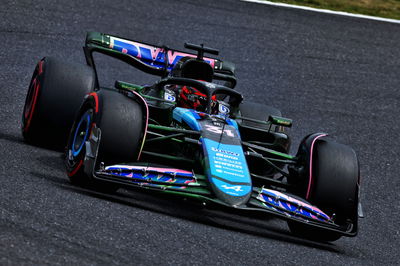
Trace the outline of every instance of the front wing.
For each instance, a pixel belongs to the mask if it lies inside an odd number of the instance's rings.
[[[86,154],[84,162],[86,174],[90,175],[95,179],[119,184],[125,186],[144,188],[156,191],[174,194],[187,198],[194,198],[205,203],[214,204],[226,207],[232,210],[255,212],[264,212],[281,218],[286,220],[290,220],[331,231],[339,233],[346,236],[355,236],[357,233],[357,224],[350,223],[344,226],[341,226],[335,223],[334,219],[326,214],[321,210],[305,201],[296,197],[288,195],[282,192],[262,187],[254,187],[250,199],[246,204],[237,206],[232,206],[225,203],[216,198],[208,187],[208,181],[206,177],[195,173],[180,169],[155,167],[143,163],[125,164],[106,166],[96,163],[98,143],[101,133],[99,129],[95,128],[90,139],[86,143]]]

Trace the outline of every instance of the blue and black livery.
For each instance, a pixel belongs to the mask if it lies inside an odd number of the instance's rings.
[[[268,214],[287,220],[290,230],[300,236],[322,241],[334,241],[343,236],[355,236],[358,230],[360,178],[358,160],[354,150],[331,139],[324,133],[310,134],[302,140],[295,155],[289,154],[290,139],[286,131],[292,124],[291,120],[283,117],[278,109],[265,105],[244,101],[242,94],[235,89],[236,81],[234,64],[220,59],[204,56],[205,52],[217,56],[219,51],[202,45],[185,44],[186,49],[195,49],[196,53],[186,52],[91,31],[87,36],[84,48],[87,66],[66,65],[49,57],[40,61],[32,79],[24,109],[23,124],[24,137],[32,142],[61,127],[50,121],[61,121],[68,126],[63,135],[69,135],[65,157],[65,163],[68,176],[73,184],[110,192],[122,187],[134,187],[191,198],[213,206],[220,206],[225,210]],[[114,88],[100,88],[93,53],[102,53],[118,59],[146,73],[161,77],[152,86],[144,86],[117,81]],[[184,86],[195,88],[205,95],[206,102],[202,109],[184,108],[178,104],[179,94],[169,95],[166,88],[174,87],[178,88]],[[49,106],[56,101],[63,112],[40,113]],[[75,73],[69,78],[74,86],[49,82],[63,80],[68,73]],[[44,128],[38,121],[49,121]],[[47,71],[57,65],[58,71]],[[81,96],[74,100],[72,94]]]

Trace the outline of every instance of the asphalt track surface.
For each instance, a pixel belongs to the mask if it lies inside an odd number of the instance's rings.
[[[183,0],[159,1],[60,1],[14,1],[2,0],[0,4],[0,56],[1,60],[0,69],[0,265],[153,265],[202,264],[221,265],[396,265],[400,260],[399,250],[400,238],[398,218],[400,214],[399,150],[400,114],[400,26],[392,24],[235,1]],[[20,131],[20,119],[28,84],[36,62],[43,56],[52,55],[69,61],[84,62],[82,47],[87,30],[105,32],[153,43],[182,48],[184,40],[221,49],[221,57],[237,64],[238,88],[247,99],[280,107],[285,116],[293,118],[293,153],[303,135],[317,131],[329,132],[340,142],[351,145],[358,152],[362,178],[362,200],[366,218],[361,220],[359,235],[354,238],[343,238],[331,244],[320,244],[292,236],[284,222],[266,216],[263,221],[210,213],[179,201],[159,199],[141,193],[124,190],[110,197],[72,186],[64,173],[63,160],[59,152],[24,144]],[[111,72],[106,72],[107,78],[112,79]]]

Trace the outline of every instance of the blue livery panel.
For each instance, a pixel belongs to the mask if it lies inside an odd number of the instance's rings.
[[[182,108],[180,107],[176,107],[173,111],[173,119],[180,123],[184,123],[188,125],[192,130],[200,131],[201,127],[197,120],[201,118],[200,117],[199,114],[195,111],[191,109]]]
[[[212,183],[215,184],[218,189],[232,196],[244,196],[251,192],[251,180],[246,160],[245,160],[243,151],[241,146],[237,145],[222,144],[209,139],[203,138],[202,141],[203,145],[203,149],[206,155],[206,159],[210,173],[209,174],[209,178]]]
[[[176,107],[173,112],[173,119],[179,123],[188,125],[192,130],[201,131],[201,140],[204,157],[204,165],[205,173],[210,183],[212,189],[219,199],[227,204],[235,206],[246,204],[252,191],[252,185],[251,178],[244,152],[242,148],[237,122],[221,115],[208,115],[194,110]]]

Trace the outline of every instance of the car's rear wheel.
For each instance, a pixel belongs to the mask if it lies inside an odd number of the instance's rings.
[[[357,212],[358,202],[359,180],[359,168],[357,156],[353,149],[345,145],[337,143],[320,135],[315,135],[302,143],[303,147],[300,147],[298,156],[301,157],[307,156],[309,160],[305,160],[308,176],[307,184],[305,187],[304,195],[307,200],[333,218],[336,224],[344,226],[350,224],[356,227],[358,216]],[[294,233],[309,238],[322,241],[333,241],[339,239],[342,234],[321,229],[316,229],[305,224],[289,222],[290,230]],[[301,153],[307,150],[306,154]]]
[[[140,153],[143,139],[145,135],[147,114],[142,101],[134,96],[130,97],[113,90],[102,89],[98,92],[94,92],[88,95],[81,108],[78,116],[72,128],[67,146],[66,162],[66,168],[70,181],[74,184],[82,186],[89,186],[96,189],[108,192],[114,191],[119,188],[111,184],[94,180],[92,176],[84,168],[84,160],[86,153],[86,143],[90,138],[95,127],[101,129],[101,137],[97,157],[97,162],[103,162],[107,165],[119,163],[136,162]]]
[[[32,144],[50,146],[58,149],[65,147],[66,141],[73,122],[85,95],[93,90],[95,82],[95,75],[93,69],[85,65],[68,63],[51,57],[45,57],[37,64],[30,83],[25,103],[22,118],[22,133],[25,140]]]

